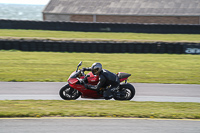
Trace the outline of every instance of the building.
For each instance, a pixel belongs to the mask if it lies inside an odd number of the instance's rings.
[[[56,21],[79,22],[102,22],[123,23],[148,23],[167,24],[200,24],[200,0],[50,0],[50,1],[43,11],[43,20]]]

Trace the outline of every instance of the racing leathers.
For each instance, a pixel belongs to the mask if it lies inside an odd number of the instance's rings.
[[[110,86],[106,91],[105,90],[103,95],[105,99],[109,99],[113,97],[112,91],[119,86],[120,82],[118,76],[115,74],[105,69],[101,69],[103,70],[99,73],[99,81],[97,85],[91,85],[85,84],[85,87],[88,89],[99,91],[101,87],[102,88],[107,88],[105,87]],[[84,68],[84,71],[91,71],[91,68]]]

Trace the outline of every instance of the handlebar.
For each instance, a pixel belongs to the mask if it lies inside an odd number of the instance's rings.
[[[77,72],[80,73],[77,75],[77,79],[82,83],[85,84],[86,79],[87,81],[87,77],[91,76],[90,75],[86,75],[82,69],[81,69]],[[86,76],[82,79],[78,78],[78,76],[80,74],[83,74],[81,75]]]

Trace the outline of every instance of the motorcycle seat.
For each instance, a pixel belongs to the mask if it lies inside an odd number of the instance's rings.
[[[120,72],[116,75],[118,75],[119,79],[125,78],[129,78],[127,77],[131,76],[131,74]]]

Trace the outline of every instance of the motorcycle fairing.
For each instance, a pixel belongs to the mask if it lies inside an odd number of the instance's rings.
[[[82,84],[78,83],[80,81],[76,78],[70,78],[69,77],[68,82],[70,86],[71,87],[77,90],[82,93],[81,97],[84,98],[88,98],[99,99],[103,98],[103,95],[97,93],[96,91],[87,89]],[[89,74],[92,76],[87,78],[90,78],[87,80],[91,82],[88,83],[90,84],[96,85],[97,84],[99,79],[98,76],[96,76]],[[82,79],[85,77],[83,76],[81,77],[79,78]]]
[[[90,75],[87,79],[89,84],[96,85],[97,85],[97,84],[99,81],[99,76],[95,76],[91,73],[93,72],[90,72],[86,75]]]
[[[72,85],[77,83],[78,81],[78,79],[76,78],[70,78],[68,81],[68,83]]]

